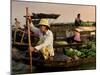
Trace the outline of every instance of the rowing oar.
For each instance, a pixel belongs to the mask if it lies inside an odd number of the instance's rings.
[[[26,17],[27,15],[26,20],[26,24],[28,27],[28,42],[29,48],[27,49],[29,49],[30,61],[30,72],[32,72],[32,52],[30,50],[31,44],[30,31],[30,25],[28,17],[29,16],[28,11],[28,7],[26,7]]]

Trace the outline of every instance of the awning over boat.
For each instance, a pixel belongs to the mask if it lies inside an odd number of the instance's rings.
[[[36,19],[47,18],[52,19],[56,19],[61,15],[57,14],[51,14],[39,13],[35,14],[37,13],[32,13],[31,19],[32,17],[32,19]],[[25,15],[24,17],[26,17]]]

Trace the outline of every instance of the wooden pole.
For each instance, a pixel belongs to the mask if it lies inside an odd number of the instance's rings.
[[[24,34],[26,33],[23,32],[21,40],[21,44],[23,42]]]
[[[28,11],[28,7],[26,7],[26,16],[27,16],[26,20],[26,24],[28,27],[28,40],[29,48],[31,47],[31,40],[30,37],[31,39],[30,34],[30,25],[28,17],[29,16]],[[29,50],[30,60],[30,72],[32,72],[32,52]]]

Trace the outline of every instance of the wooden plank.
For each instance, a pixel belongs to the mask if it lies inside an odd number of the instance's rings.
[[[95,26],[88,27],[86,26],[82,27],[84,26],[79,26],[81,27],[75,28],[80,32],[87,32],[85,31],[89,32],[94,31],[96,30]]]
[[[73,43],[65,45],[54,44],[54,48],[61,48],[73,46],[82,45],[82,43]]]
[[[82,43],[73,43],[65,45],[54,44],[54,46],[52,47],[56,48],[60,48],[73,46],[82,45]],[[21,45],[28,46],[28,43],[24,43],[16,42],[12,44],[17,45]],[[34,45],[33,42],[32,45]]]

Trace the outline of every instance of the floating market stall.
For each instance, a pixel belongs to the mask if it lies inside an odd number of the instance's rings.
[[[38,54],[38,55],[34,53],[32,53],[33,57],[32,58],[32,63],[36,66],[54,67],[71,67],[81,65],[81,64],[89,62],[89,63],[96,62],[96,45],[95,41],[91,42],[87,41],[85,44],[85,42],[79,43],[68,43],[65,39],[65,30],[64,33],[61,31],[57,31],[56,33],[55,32],[54,30],[54,39],[55,38],[56,38],[54,42],[54,45],[55,55],[53,60],[46,60],[42,59],[42,58],[41,54]],[[29,55],[27,49],[28,51],[28,34],[27,29],[18,29],[14,28],[13,30],[12,28],[12,46],[17,48],[22,52],[21,55],[22,62],[26,63],[24,64],[29,64],[29,59],[30,61]],[[61,15],[55,14],[47,14],[41,13],[35,14],[34,12],[32,17],[31,15],[32,20],[34,25],[37,25],[40,19],[43,18],[56,19]],[[90,32],[95,32],[95,26],[87,27],[82,26],[82,27],[77,28],[81,33],[85,32],[85,33],[87,32],[92,33]],[[37,42],[40,39],[34,35],[35,34],[30,31],[31,41],[32,46],[35,46]],[[57,37],[59,36],[55,35],[56,34],[57,34],[57,32],[60,33],[58,32],[63,33],[63,38],[64,38],[62,42],[61,40],[62,38],[57,39]],[[63,26],[59,26],[57,27],[61,29],[63,30],[65,29],[60,28]],[[53,28],[53,27],[54,26],[50,27]],[[94,34],[93,34],[94,36],[96,35]],[[25,15],[24,17],[26,17]],[[53,30],[52,28],[51,30]],[[56,30],[58,30],[57,28]]]
[[[96,50],[95,41],[93,42],[89,42],[89,40],[87,44],[87,42],[85,43],[86,42],[80,43],[68,43],[65,41],[58,41],[60,40],[56,41],[55,40],[54,45],[55,53],[54,60],[50,61],[51,60],[45,60],[41,59],[41,56],[35,55],[33,52],[32,56],[33,54],[32,60],[34,65],[37,66],[53,67],[71,67],[80,65],[84,63],[92,63],[97,61],[95,61],[96,57]],[[21,56],[21,58],[25,64],[29,64],[29,56],[27,50],[26,52],[28,45],[28,43],[24,43],[18,42],[20,43],[16,42],[18,43],[13,43],[14,46],[18,48],[19,46],[21,49],[22,50],[23,48],[26,50],[22,51],[22,58]],[[31,45],[35,45],[34,43]],[[88,45],[89,44],[91,45]],[[89,47],[91,48],[88,48]],[[92,60],[94,61],[91,61]]]

